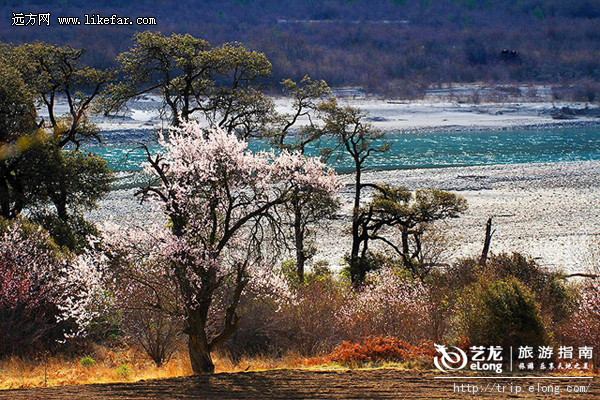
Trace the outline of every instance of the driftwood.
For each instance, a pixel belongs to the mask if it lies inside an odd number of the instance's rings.
[[[567,278],[580,277],[588,278],[592,279],[596,279],[600,278],[600,275],[595,274],[583,273],[573,273],[571,274],[563,275],[562,278],[567,279]]]

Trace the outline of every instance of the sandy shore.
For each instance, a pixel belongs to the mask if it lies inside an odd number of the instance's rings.
[[[495,217],[495,232],[490,250],[497,253],[503,251],[519,251],[533,256],[543,265],[553,269],[564,269],[568,271],[580,271],[586,268],[581,261],[588,252],[591,242],[600,240],[600,161],[587,161],[544,164],[525,164],[407,170],[376,171],[365,173],[365,181],[406,186],[412,189],[421,188],[437,188],[455,192],[467,198],[469,209],[465,214],[440,225],[448,239],[448,259],[480,254],[482,245],[485,222],[490,215]],[[347,229],[350,222],[351,176],[342,177],[346,184],[341,195],[344,204],[336,221],[321,223],[316,241],[319,251],[314,259],[326,259],[333,268],[340,268],[341,260],[350,247],[350,238]],[[89,215],[96,221],[102,221],[110,216],[119,223],[143,223],[150,218],[160,218],[133,199],[133,190],[120,190],[111,192],[98,209]]]
[[[534,128],[576,126],[594,124],[600,124],[600,113],[597,109],[588,116],[578,115],[566,120],[553,118],[560,108],[566,107],[575,110],[583,110],[591,106],[587,103],[571,102],[499,102],[474,104],[460,103],[442,98],[408,101],[400,101],[371,98],[352,99],[342,98],[339,103],[359,108],[368,114],[368,119],[375,127],[386,130],[419,131],[442,130],[499,130],[513,128]],[[161,103],[157,96],[147,96],[131,102],[129,110],[116,117],[96,117],[92,118],[102,131],[109,131],[133,129],[166,129],[165,123],[160,117],[159,110]],[[291,112],[291,103],[289,99],[273,98],[277,111],[282,113]],[[307,118],[301,117],[299,123],[307,122]]]
[[[497,103],[463,104],[455,102],[441,101],[424,101],[402,102],[383,100],[371,100],[364,102],[353,100],[346,103],[360,108],[369,114],[372,124],[380,129],[408,131],[418,130],[422,131],[437,130],[500,130],[514,128],[539,128],[583,125],[600,123],[600,118],[589,116],[578,116],[568,120],[554,119],[553,116],[563,107],[580,110],[590,106],[584,103],[557,102],[521,103]]]

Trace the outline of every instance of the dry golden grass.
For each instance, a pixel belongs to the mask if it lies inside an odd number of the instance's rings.
[[[80,384],[123,382],[130,382],[149,379],[157,379],[192,375],[187,352],[183,350],[177,352],[167,364],[159,368],[141,351],[134,348],[119,350],[110,349],[100,346],[95,346],[90,354],[94,361],[94,365],[86,366],[82,365],[81,358],[67,358],[60,356],[41,357],[35,360],[25,359],[14,357],[0,361],[0,390],[33,387],[56,386]],[[295,355],[291,355],[276,359],[266,357],[242,358],[238,363],[234,363],[230,358],[216,354],[214,358],[216,372],[235,372],[285,368],[318,367],[309,365],[305,359]]]
[[[90,356],[94,361],[93,365],[87,366],[81,365],[81,358],[70,359],[59,356],[41,357],[35,360],[27,359],[22,359],[15,357],[0,361],[0,389],[4,389],[43,386],[57,386],[61,385],[131,381],[156,378],[164,378],[191,374],[188,360],[184,358],[183,354],[176,354],[168,364],[159,368],[143,354],[135,349],[119,350],[111,350],[97,345]]]
[[[91,353],[94,363],[91,367],[82,365],[81,358],[68,358],[57,356],[28,360],[15,357],[0,361],[0,390],[34,387],[46,387],[80,384],[130,382],[151,379],[160,379],[193,375],[186,350],[178,351],[167,364],[159,368],[142,352],[134,348],[116,350],[96,345]],[[217,373],[224,372],[258,371],[280,369],[329,370],[346,369],[374,370],[379,369],[422,370],[422,366],[409,363],[385,362],[371,364],[369,363],[352,366],[323,361],[316,358],[305,358],[295,354],[290,354],[281,358],[261,357],[243,358],[236,364],[228,357],[217,354],[214,358]],[[569,375],[578,375],[576,372]],[[124,370],[123,365],[127,366]]]

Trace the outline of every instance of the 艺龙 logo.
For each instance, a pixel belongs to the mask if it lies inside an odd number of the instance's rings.
[[[447,347],[443,345],[434,344],[435,348],[441,355],[441,357],[435,356],[434,361],[435,366],[442,372],[447,373],[450,371],[460,370],[464,368],[467,364],[468,360],[467,354],[461,349],[457,347],[453,346],[456,351],[448,351]]]

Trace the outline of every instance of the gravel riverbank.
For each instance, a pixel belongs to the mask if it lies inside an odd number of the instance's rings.
[[[481,250],[485,222],[490,215],[495,217],[495,233],[492,241],[491,252],[519,251],[533,256],[543,265],[553,269],[564,269],[568,271],[583,271],[586,267],[584,260],[588,254],[591,244],[600,240],[600,161],[500,165],[410,170],[392,170],[367,172],[363,179],[367,182],[406,186],[411,189],[426,188],[436,188],[455,192],[465,197],[470,208],[459,218],[440,224],[448,240],[448,259],[478,254]],[[350,220],[352,188],[350,175],[341,177],[346,184],[341,193],[343,205],[336,220],[323,222],[318,229],[316,244],[319,249],[315,259],[326,259],[335,268],[340,268],[342,256],[350,249],[350,239],[347,229]],[[133,197],[134,189],[112,191],[101,203],[99,209],[90,213],[90,217],[98,222],[111,218],[118,223],[126,224],[135,223],[142,224],[153,218],[160,218],[159,214],[138,203]]]

